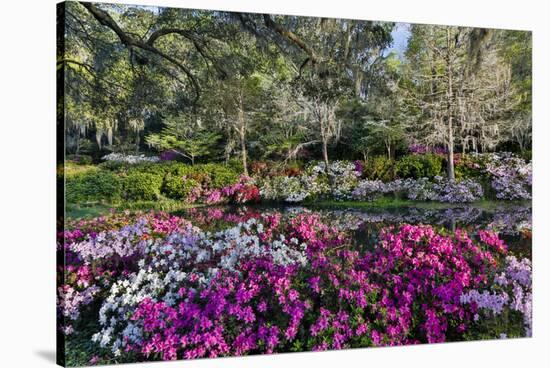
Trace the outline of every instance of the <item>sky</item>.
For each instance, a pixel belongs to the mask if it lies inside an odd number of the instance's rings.
[[[393,51],[397,53],[401,59],[404,55],[404,51],[405,52],[408,44],[408,40],[411,34],[410,30],[411,26],[410,23],[396,23],[396,24],[392,32],[393,41],[392,45],[388,48],[387,52],[388,54]]]

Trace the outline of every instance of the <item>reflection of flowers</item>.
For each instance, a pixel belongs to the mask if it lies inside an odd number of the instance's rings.
[[[398,211],[392,210],[373,209],[368,211],[351,209],[320,209],[314,210],[298,206],[286,207],[279,209],[244,207],[233,208],[215,207],[188,209],[193,221],[199,225],[207,225],[216,220],[221,220],[225,222],[234,223],[245,221],[250,218],[259,218],[263,214],[279,213],[288,216],[303,213],[316,213],[326,221],[331,223],[343,230],[356,230],[364,224],[374,224],[379,223],[385,225],[389,224],[410,223],[414,224],[427,223],[446,226],[452,225],[459,226],[470,226],[474,229],[481,230],[485,229],[492,230],[504,235],[517,235],[531,230],[531,209],[523,206],[501,206],[488,213],[477,207],[462,205],[457,207],[438,209],[412,207],[402,208]]]
[[[496,211],[487,227],[495,230],[502,234],[516,234],[527,230],[531,230],[532,226],[532,214],[530,208],[517,206],[509,209],[505,209],[501,208]]]

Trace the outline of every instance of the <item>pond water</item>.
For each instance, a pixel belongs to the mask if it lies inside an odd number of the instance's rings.
[[[252,218],[256,218],[264,214],[270,214],[279,213],[283,218],[301,213],[311,213],[318,214],[325,222],[337,227],[341,230],[352,232],[358,250],[368,250],[377,242],[380,229],[387,226],[403,224],[424,224],[446,229],[451,232],[457,229],[464,229],[472,234],[480,230],[494,230],[505,242],[512,253],[517,256],[531,258],[531,239],[532,211],[530,206],[523,204],[501,204],[488,209],[474,206],[461,206],[445,208],[400,207],[394,208],[357,208],[301,206],[265,206],[261,205],[247,206],[227,206],[196,208],[180,211],[176,213],[204,229],[215,231],[229,227]]]

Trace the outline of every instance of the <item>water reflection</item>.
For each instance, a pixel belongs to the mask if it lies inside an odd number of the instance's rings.
[[[531,207],[524,205],[512,205],[508,204],[486,209],[474,206],[464,206],[440,209],[413,207],[405,207],[385,209],[321,208],[298,206],[231,206],[196,208],[181,212],[182,215],[201,226],[208,226],[212,231],[265,214],[279,213],[284,216],[289,216],[303,212],[316,213],[328,222],[344,231],[352,231],[355,236],[358,248],[368,248],[377,241],[377,236],[380,229],[385,226],[404,223],[415,224],[426,224],[445,228],[450,231],[460,228],[473,233],[479,230],[488,229],[495,231],[504,239],[511,250],[518,255],[531,258],[531,234],[532,212]]]

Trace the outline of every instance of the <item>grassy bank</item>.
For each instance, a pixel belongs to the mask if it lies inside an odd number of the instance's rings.
[[[462,207],[474,207],[489,211],[493,210],[497,208],[519,206],[531,206],[531,201],[514,201],[492,200],[483,200],[470,203],[454,203],[413,201],[409,200],[388,198],[381,198],[371,201],[346,201],[324,200],[303,204],[308,207],[317,208],[345,208],[368,209],[390,209],[407,208],[412,207],[426,209],[442,209]]]
[[[179,211],[191,208],[201,207],[206,206],[201,204],[189,204],[182,201],[167,199],[156,201],[139,201],[119,203],[114,204],[102,203],[71,204],[67,203],[65,214],[67,219],[87,218],[91,218],[107,214],[111,211],[122,211],[126,210],[131,211],[140,211],[155,210],[169,212]]]

